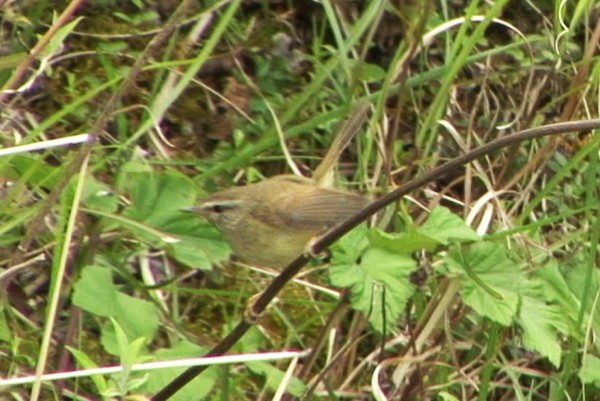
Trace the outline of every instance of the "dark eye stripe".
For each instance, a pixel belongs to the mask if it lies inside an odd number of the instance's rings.
[[[206,202],[200,206],[206,212],[220,214],[229,210],[235,209],[240,206],[241,202],[237,201],[229,201],[226,200],[222,201],[214,201]]]

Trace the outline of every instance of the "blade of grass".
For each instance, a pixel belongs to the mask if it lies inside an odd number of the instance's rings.
[[[52,335],[60,301],[62,284],[64,280],[68,257],[76,222],[90,156],[89,152],[79,170],[77,185],[70,207],[70,212],[68,218],[65,222],[65,233],[63,238],[59,238],[56,245],[56,256],[51,275],[52,279],[50,289],[49,300],[43,335],[36,367],[36,380],[33,384],[30,397],[30,401],[37,401],[39,397],[42,383],[41,377],[45,370],[50,348]]]

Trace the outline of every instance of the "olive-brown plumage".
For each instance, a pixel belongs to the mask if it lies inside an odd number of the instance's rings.
[[[220,191],[208,197],[192,210],[203,216],[220,230],[236,255],[246,262],[257,265],[278,268],[284,267],[302,253],[310,240],[361,210],[367,203],[366,198],[357,194],[341,190],[318,187],[312,180],[290,175],[280,175],[255,184],[231,188]]]

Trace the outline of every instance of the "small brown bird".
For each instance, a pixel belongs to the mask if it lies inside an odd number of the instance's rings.
[[[266,267],[279,268],[284,267],[305,251],[308,241],[350,217],[367,205],[367,199],[361,195],[346,191],[319,187],[313,180],[291,175],[279,175],[255,184],[226,189],[213,194],[204,200],[196,207],[188,209],[203,216],[220,230],[236,255],[248,263]]]
[[[248,263],[266,267],[279,268],[284,267],[305,251],[309,241],[355,214],[368,204],[367,199],[361,195],[346,191],[328,188],[333,183],[333,169],[340,155],[356,134],[366,119],[368,108],[368,103],[362,103],[357,105],[354,111],[343,125],[311,179],[290,175],[279,175],[255,184],[231,188],[220,191],[203,200],[197,207],[187,209],[203,216],[221,231],[236,255]]]

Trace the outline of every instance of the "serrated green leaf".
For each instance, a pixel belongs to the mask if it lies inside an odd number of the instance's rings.
[[[387,233],[377,229],[373,229],[370,234],[371,244],[375,247],[385,249],[397,253],[410,254],[417,251],[426,250],[432,250],[441,243],[440,242],[422,234],[413,228],[408,228],[407,232],[399,233]]]
[[[435,240],[442,244],[447,245],[451,242],[469,242],[482,240],[481,238],[473,229],[466,225],[460,217],[450,212],[449,209],[442,207],[435,207],[424,224],[420,227],[416,228],[416,231],[425,236]]]
[[[570,292],[576,297],[578,306],[577,315],[581,306],[581,301],[587,288],[588,294],[596,294],[600,292],[600,270],[592,267],[592,271],[589,271],[590,267],[588,260],[587,262],[585,252],[576,252],[571,258],[562,262],[560,268],[564,276]],[[600,334],[600,308],[595,305],[594,298],[588,295],[585,312],[584,321],[591,323],[595,332]]]
[[[369,229],[364,225],[359,225],[345,235],[338,241],[332,247],[334,263],[343,264],[352,264],[359,258],[369,245],[368,235]]]
[[[329,278],[333,286],[344,288],[349,288],[351,293],[351,303],[353,308],[362,312],[366,315],[369,321],[377,331],[382,332],[392,329],[403,311],[406,303],[414,292],[414,287],[409,280],[410,273],[416,268],[416,262],[409,257],[377,248],[373,248],[366,251],[358,263],[342,264],[333,256],[332,265],[328,270]]]
[[[539,352],[541,355],[546,357],[555,367],[559,367],[562,355],[562,351],[558,335],[558,331],[567,332],[567,326],[564,322],[565,317],[561,313],[560,309],[552,305],[548,305],[544,302],[536,298],[530,296],[524,295],[522,299],[518,321],[523,330],[523,343],[528,349]]]
[[[552,303],[561,308],[561,314],[563,318],[569,320],[574,327],[576,323],[581,303],[577,298],[570,290],[566,281],[559,271],[556,261],[552,260],[547,265],[540,269],[536,269],[532,275],[532,280],[541,286],[541,290],[543,294],[543,298],[548,302]]]
[[[516,314],[519,301],[519,294],[521,286],[525,279],[515,262],[509,259],[505,248],[497,244],[488,242],[474,244],[464,249],[457,246],[452,248],[445,260],[445,265],[450,271],[460,275],[460,292],[463,302],[480,314],[504,326],[510,325]]]

